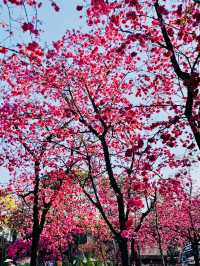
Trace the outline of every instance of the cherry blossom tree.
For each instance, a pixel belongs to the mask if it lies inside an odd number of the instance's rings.
[[[2,64],[2,81],[3,106],[1,112],[4,119],[1,132],[5,140],[4,131],[8,136],[4,161],[9,161],[11,172],[14,165],[23,165],[26,172],[32,167],[32,178],[38,191],[40,184],[36,186],[39,172],[45,179],[40,183],[42,187],[47,182],[61,182],[66,176],[71,179],[80,187],[85,196],[98,211],[119,245],[123,265],[128,265],[133,262],[129,257],[130,249],[134,251],[134,240],[129,250],[129,240],[134,238],[129,233],[128,227],[132,227],[134,234],[138,233],[144,220],[153,208],[155,203],[155,186],[154,179],[163,178],[165,168],[180,169],[180,173],[187,174],[188,168],[198,157],[192,158],[192,151],[197,152],[194,138],[199,148],[198,113],[199,100],[198,91],[199,78],[197,72],[199,56],[199,40],[195,31],[190,34],[191,24],[195,29],[198,18],[197,3],[186,1],[184,5],[171,4],[160,5],[158,1],[153,2],[127,1],[105,1],[93,1],[87,11],[89,26],[93,27],[90,34],[80,34],[74,31],[69,32],[46,51],[36,42],[18,46],[18,55],[13,55],[1,60]],[[23,30],[32,32],[32,26],[25,24]],[[177,158],[178,147],[186,154]],[[7,146],[17,147],[17,151],[11,153]],[[77,6],[77,11],[82,11],[83,6]],[[144,201],[148,206],[143,213]],[[18,151],[20,158],[16,160]]]
[[[54,148],[54,144],[50,142],[54,137],[47,127],[51,124],[50,119],[46,124],[42,119],[39,107],[39,102],[32,95],[33,99],[23,97],[26,95],[19,96],[15,96],[12,91],[11,94],[5,98],[1,111],[2,118],[1,129],[2,151],[2,157],[5,166],[9,169],[10,173],[13,178],[8,189],[10,192],[14,193],[23,200],[31,210],[31,217],[27,223],[28,227],[32,226],[31,239],[31,265],[36,265],[38,248],[40,237],[44,228],[48,213],[52,207],[54,207],[65,197],[63,193],[70,194],[73,203],[73,194],[78,195],[78,189],[69,175],[71,167],[75,162],[71,158],[70,147],[68,153],[62,151],[62,146]],[[54,120],[55,125],[62,127]],[[60,158],[57,154],[65,156]],[[65,209],[67,211],[67,204]]]
[[[156,113],[163,117],[154,127],[157,127],[168,121],[169,127],[164,133],[162,137],[164,143],[172,147],[176,147],[175,138],[182,133],[184,139],[182,145],[190,151],[200,147],[199,126],[199,96],[198,92],[199,82],[199,75],[198,71],[200,55],[199,50],[199,5],[198,1],[187,0],[182,3],[178,1],[146,1],[145,3],[142,1],[105,1],[91,1],[89,6],[85,4],[77,6],[77,10],[81,13],[86,9],[88,18],[88,24],[92,30],[98,28],[104,31],[113,41],[112,49],[115,48],[118,53],[126,57],[131,55],[136,68],[134,72],[136,82],[137,92],[133,91],[139,98],[145,114],[148,112],[152,119]],[[118,43],[114,42],[117,35],[118,37]],[[176,126],[176,130],[172,129]]]
[[[199,264],[199,240],[200,242],[199,233],[199,192],[193,193],[192,188],[192,183],[187,183],[189,189],[183,189],[182,194],[180,190],[180,192],[176,200],[175,198],[173,202],[169,200],[168,201],[171,206],[168,210],[172,209],[171,210],[171,218],[174,214],[172,223],[171,228],[176,234],[176,238],[183,239],[184,243],[188,243],[191,244],[192,252],[194,257],[195,265],[198,266]],[[162,224],[163,228],[167,228],[167,226],[163,220]],[[169,227],[168,225],[168,230],[170,230]]]
[[[134,223],[136,235],[138,233],[145,218],[150,212],[155,201],[155,190],[151,179],[160,177],[165,166],[176,167],[181,165],[182,160],[176,161],[170,146],[162,147],[159,143],[159,135],[170,125],[166,122],[162,127],[150,134],[148,125],[143,127],[141,121],[148,121],[149,112],[143,117],[144,108],[138,108],[131,103],[133,83],[132,73],[136,67],[132,60],[132,56],[125,57],[117,52],[115,48],[111,49],[113,41],[101,32],[97,32],[95,36],[91,34],[68,33],[60,40],[53,43],[53,47],[45,53],[40,54],[36,53],[40,48],[34,44],[30,47],[22,47],[22,52],[27,53],[31,56],[22,65],[20,59],[16,56],[12,56],[4,65],[2,78],[10,87],[11,95],[5,95],[5,102],[9,99],[15,99],[17,107],[19,102],[24,104],[24,109],[27,110],[27,99],[31,99],[31,104],[29,103],[29,114],[30,118],[38,112],[39,120],[35,121],[35,127],[46,139],[47,144],[56,147],[55,158],[62,158],[63,154],[70,155],[68,165],[75,163],[70,170],[70,175],[79,185],[87,198],[100,213],[117,242],[121,251],[123,265],[129,265],[129,252],[128,243],[130,238],[127,234],[127,227]],[[149,205],[147,211],[141,212],[146,199]],[[121,38],[120,34],[116,39],[116,43]],[[134,241],[132,241],[132,250],[134,250]]]
[[[68,189],[63,188],[63,191],[56,192],[63,195],[57,195],[57,196],[52,203],[52,205],[47,214],[45,219],[45,223],[42,230],[39,236],[39,241],[37,247],[37,265],[41,261],[62,259],[64,254],[69,247],[74,241],[74,235],[80,235],[85,234],[89,230],[85,223],[83,222],[84,216],[89,216],[88,206],[86,205],[84,206],[83,199],[74,201],[72,196],[73,192],[70,188],[70,193],[68,192],[69,186]],[[32,251],[33,227],[32,205],[32,201],[28,196],[26,199],[26,203],[23,201],[19,202],[20,207],[13,217],[12,220],[18,233],[18,237],[17,240],[10,244],[8,251],[9,256],[15,260],[26,256],[31,255]],[[82,208],[79,210],[75,209],[77,204]],[[85,208],[84,215],[82,214],[83,208]],[[90,207],[90,212],[95,213]]]
[[[143,227],[144,232],[146,231],[147,240],[144,244],[149,245],[157,245],[162,252],[167,250],[171,243],[175,244],[182,249],[186,244],[191,244],[191,248],[194,256],[195,265],[199,265],[199,248],[198,250],[199,242],[199,211],[198,207],[199,201],[199,190],[193,191],[192,187],[194,188],[192,185],[191,179],[188,181],[183,181],[183,177],[178,183],[176,180],[176,187],[174,191],[173,186],[173,180],[169,181],[165,185],[168,189],[167,193],[162,191],[162,185],[160,192],[157,197],[158,199],[155,207],[155,211],[151,213]]]
[[[28,193],[21,193],[23,197],[34,195],[33,204],[32,258],[31,263],[35,265],[33,261],[36,256],[39,237],[44,226],[45,218],[54,198],[65,179],[65,175],[75,180],[89,200],[98,210],[119,244],[121,250],[123,262],[126,266],[128,255],[127,239],[120,234],[126,229],[126,222],[132,209],[139,209],[143,207],[142,201],[139,195],[133,198],[131,191],[132,182],[128,180],[136,167],[141,172],[140,160],[135,161],[135,151],[143,148],[144,144],[136,130],[140,128],[137,119],[138,113],[133,111],[126,96],[131,83],[126,77],[132,66],[123,57],[111,63],[109,55],[101,55],[97,48],[89,49],[88,37],[92,41],[93,36],[74,36],[70,34],[54,44],[54,49],[48,51],[44,60],[43,55],[31,56],[30,60],[32,65],[25,62],[21,65],[21,60],[16,56],[10,56],[8,65],[5,61],[1,77],[5,83],[4,100],[1,113],[4,118],[1,130],[5,145],[5,158],[8,162],[10,171],[17,177],[17,167],[23,166],[20,173],[21,179],[20,184],[28,187]],[[53,193],[49,186],[55,181],[57,188]],[[85,47],[85,51],[79,51],[79,40]],[[34,54],[39,48],[33,45],[31,48]],[[112,96],[107,89],[108,85],[114,91]],[[62,57],[64,42],[66,42],[66,51]],[[88,65],[88,58],[93,59],[93,64]],[[138,176],[134,181],[140,183],[141,176]],[[29,47],[23,47],[25,53],[29,51]],[[141,191],[149,190],[145,184]],[[113,116],[117,111],[121,111],[117,117]],[[106,44],[101,46],[101,50],[106,48]],[[40,68],[38,60],[43,63]],[[67,43],[69,36],[72,41]],[[117,216],[111,216],[117,211]],[[75,61],[71,67],[71,60]],[[73,54],[71,49],[76,49]],[[118,71],[123,66],[122,72]],[[100,42],[100,38],[94,42]],[[98,54],[99,60],[95,60]],[[96,93],[97,99],[93,98]],[[113,97],[115,93],[118,97]],[[30,176],[30,180],[26,176]]]

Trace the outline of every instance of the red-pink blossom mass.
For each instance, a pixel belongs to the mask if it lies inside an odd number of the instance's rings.
[[[134,265],[139,266],[143,265],[145,250],[158,250],[160,265],[166,265],[171,259],[171,250],[182,250],[189,245],[194,259],[194,265],[199,266],[200,218],[199,212],[200,192],[199,182],[200,156],[200,98],[199,89],[200,37],[199,33],[200,5],[198,1],[188,0],[182,2],[178,1],[104,0],[79,1],[72,12],[78,13],[81,23],[86,18],[84,26],[78,30],[67,28],[62,37],[45,44],[42,40],[46,17],[41,16],[43,9],[48,3],[58,15],[66,10],[58,1],[14,0],[2,0],[2,7],[8,10],[8,19],[2,16],[0,27],[5,40],[0,42],[0,96],[0,158],[1,166],[8,170],[10,175],[9,183],[0,187],[0,222],[3,227],[16,232],[17,236],[7,249],[7,255],[15,261],[29,256],[31,266],[57,260],[73,265],[82,259],[97,261],[103,265],[110,262],[114,265],[130,266]],[[179,256],[179,262],[183,263],[183,256]]]

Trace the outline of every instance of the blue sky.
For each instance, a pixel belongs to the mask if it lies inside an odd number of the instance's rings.
[[[9,173],[7,169],[3,167],[0,167],[0,185],[5,184],[9,179]]]
[[[43,22],[42,28],[45,30],[41,36],[42,41],[46,41],[49,42],[53,40],[59,39],[65,33],[66,29],[80,29],[80,26],[85,29],[85,19],[80,19],[80,15],[83,13],[76,10],[76,6],[81,4],[82,1],[78,0],[59,0],[57,2],[60,7],[60,11],[59,12],[55,12],[48,2],[39,12],[39,17],[42,18]]]
[[[38,17],[42,22],[42,26],[38,27],[44,29],[40,36],[41,44],[49,43],[62,37],[67,29],[86,29],[85,15],[83,19],[79,19],[83,12],[79,12],[75,9],[77,5],[81,5],[82,0],[56,0],[60,8],[60,12],[55,12],[53,7],[51,6],[51,2],[47,0],[44,0],[42,7],[38,9]],[[28,20],[26,18],[23,7],[14,5],[9,5],[10,11],[11,19],[9,18],[9,14],[8,10],[6,6],[2,4],[2,0],[0,0],[0,22],[5,22],[9,25],[10,21],[10,28],[14,35],[12,38],[7,38],[9,34],[5,32],[5,29],[0,26],[0,44],[12,48],[18,43],[25,43],[30,40],[30,33],[21,33],[19,29],[22,26],[15,22],[20,21],[23,17],[23,22],[30,22],[32,17],[36,15],[32,11],[34,10],[26,7],[26,9]]]

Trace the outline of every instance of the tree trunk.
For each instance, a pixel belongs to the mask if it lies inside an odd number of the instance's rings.
[[[128,244],[127,239],[121,238],[117,240],[121,256],[121,265],[124,266],[129,266],[130,264],[129,259],[128,248]]]
[[[31,253],[31,257],[30,266],[37,266],[37,256],[38,258],[37,254],[39,242],[40,234],[38,232],[34,232],[32,236],[32,240]]]
[[[159,230],[159,228],[157,232],[158,236],[158,244],[161,258],[162,262],[162,265],[165,266],[166,266],[165,260],[163,252],[161,238]]]
[[[139,253],[138,253],[136,248],[135,246],[135,242],[133,239],[131,242],[131,250],[130,261],[130,265],[133,266],[131,265],[140,266],[142,265],[141,260]]]
[[[131,248],[130,261],[130,265],[132,266],[134,264],[135,254],[134,246],[135,242],[134,244],[134,239],[132,239],[131,242]]]
[[[30,266],[36,266],[37,264],[37,254],[39,242],[40,235],[39,224],[39,213],[38,202],[39,184],[39,163],[37,160],[35,163],[35,181],[33,195],[34,193],[33,211],[33,219],[32,236],[31,255],[31,259]]]
[[[140,248],[138,244],[137,249],[138,250],[134,253],[136,254],[135,259],[135,265],[137,266],[141,266],[142,264],[141,259]]]
[[[157,211],[157,204],[155,204],[155,221],[156,229],[157,237],[157,241],[159,249],[162,262],[162,265],[165,266],[166,266],[165,260],[162,247],[162,239],[160,234],[159,225],[159,217]]]
[[[196,266],[200,266],[199,260],[199,256],[198,243],[192,243],[192,249],[194,257],[195,265]]]

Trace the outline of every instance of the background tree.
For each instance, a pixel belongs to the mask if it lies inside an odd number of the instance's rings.
[[[61,147],[54,148],[54,144],[50,142],[53,137],[48,130],[48,123],[44,124],[40,111],[38,110],[39,104],[37,100],[18,96],[12,94],[12,91],[10,96],[5,99],[4,104],[1,110],[2,119],[1,128],[2,154],[2,158],[4,158],[4,164],[10,171],[12,179],[10,186],[10,190],[23,200],[29,208],[31,214],[30,225],[27,220],[27,225],[32,227],[31,265],[36,265],[39,242],[46,221],[47,215],[51,207],[60,201],[69,193],[72,201],[74,193],[78,192],[77,186],[73,184],[69,174],[70,168],[74,162],[70,157],[70,153],[63,154]],[[66,157],[60,159],[57,153]],[[70,162],[66,167],[66,161]]]
[[[174,191],[171,185],[173,181],[169,181],[167,186],[171,187],[166,194],[162,192],[162,186],[160,191],[161,193],[158,198],[156,205],[156,214],[152,212],[147,222],[146,227],[148,238],[146,242],[147,246],[148,241],[152,241],[151,243],[159,241],[158,245],[162,245],[163,250],[167,251],[168,247],[173,243],[177,246],[182,249],[186,244],[191,244],[192,252],[191,256],[194,256],[195,265],[199,265],[199,252],[198,248],[199,244],[199,221],[198,217],[199,213],[198,207],[199,197],[199,190],[193,191],[192,190],[191,180],[187,181],[183,181],[176,183],[176,190]],[[156,216],[160,218],[156,228],[156,224],[155,222]],[[160,238],[158,238],[157,229],[159,229]]]

